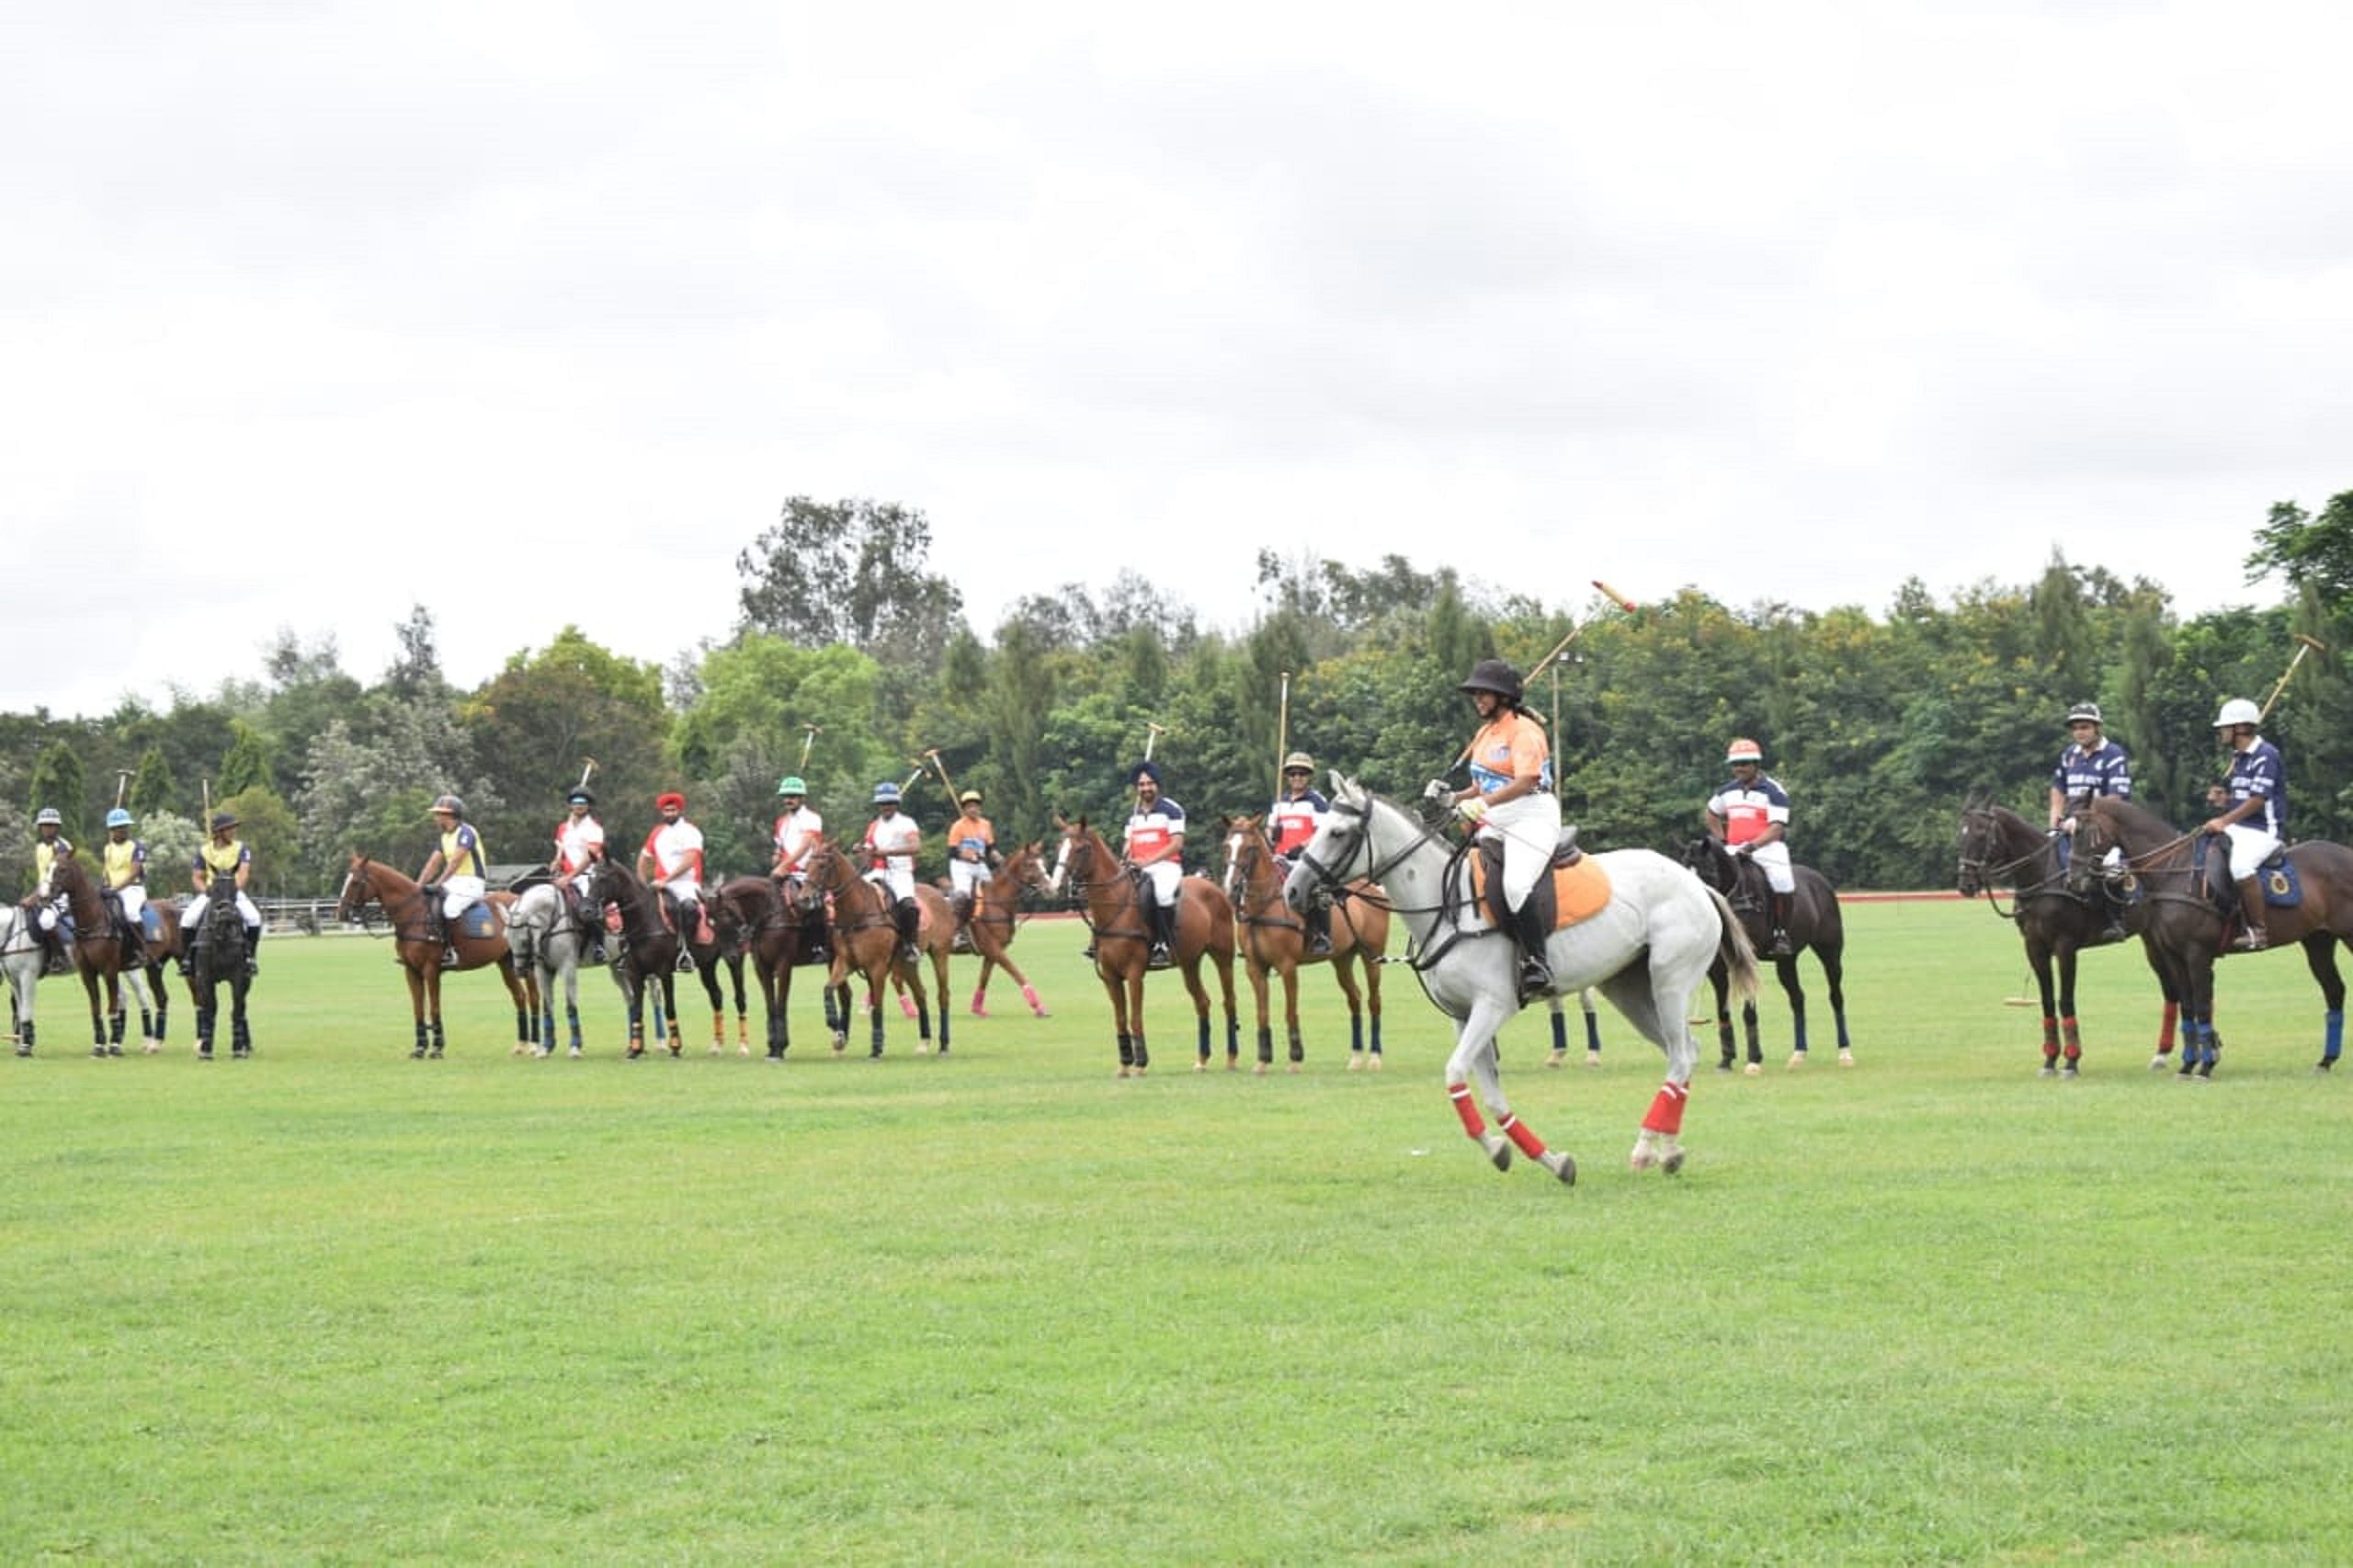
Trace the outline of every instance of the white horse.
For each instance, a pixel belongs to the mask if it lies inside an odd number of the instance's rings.
[[[14,1003],[16,1026],[12,1038],[16,1055],[28,1058],[34,1052],[34,990],[45,965],[45,953],[32,917],[17,905],[0,905],[0,971],[4,971]]]
[[[507,940],[527,987],[530,1040],[518,1043],[515,1051],[543,1058],[554,1054],[556,1037],[554,997],[558,981],[562,983],[572,1058],[583,1056],[577,991],[577,972],[582,952],[580,933],[565,909],[560,890],[553,883],[539,883],[520,893],[506,913]]]
[[[1315,891],[1361,878],[1381,884],[1410,931],[1412,960],[1432,1001],[1460,1027],[1446,1069],[1448,1091],[1464,1127],[1500,1171],[1508,1168],[1515,1146],[1568,1184],[1575,1180],[1575,1164],[1565,1152],[1552,1151],[1510,1110],[1501,1085],[1495,1035],[1520,1009],[1516,947],[1507,932],[1487,926],[1467,889],[1467,868],[1448,875],[1454,851],[1434,828],[1336,772],[1332,775],[1333,805],[1285,884],[1286,900],[1299,909]],[[1699,1048],[1687,1022],[1690,999],[1719,955],[1741,994],[1753,994],[1757,981],[1756,954],[1726,901],[1676,861],[1652,851],[1628,848],[1595,856],[1610,881],[1610,900],[1598,913],[1551,936],[1547,951],[1558,991],[1595,986],[1667,1057],[1667,1074],[1631,1151],[1631,1167],[1677,1172],[1686,1159],[1678,1131]],[[1472,1077],[1498,1122],[1491,1133],[1472,1097]]]

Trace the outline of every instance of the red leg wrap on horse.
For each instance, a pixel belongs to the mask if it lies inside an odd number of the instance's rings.
[[[2065,1053],[2071,1060],[2081,1055],[2080,1033],[2078,1021],[2070,1016],[2063,1020],[2065,1047]]]
[[[1485,1131],[1485,1123],[1467,1083],[1449,1085],[1449,1093],[1467,1133],[1474,1139],[1482,1138]]]
[[[1506,1114],[1497,1125],[1521,1153],[1530,1159],[1540,1159],[1546,1152],[1546,1146],[1538,1135],[1514,1115]]]
[[[2042,1044],[2046,1055],[2054,1052],[2059,1043],[2059,1021],[2055,1017],[2047,1015],[2042,1018]]]
[[[1678,1134],[1685,1103],[1688,1093],[1688,1087],[1669,1082],[1664,1085],[1654,1097],[1653,1104],[1643,1124],[1644,1130],[1665,1134]]]
[[[2166,1002],[2163,1006],[2161,1017],[2161,1028],[2157,1050],[2161,1052],[2170,1052],[2175,1043],[2178,1009],[2177,1002]]]

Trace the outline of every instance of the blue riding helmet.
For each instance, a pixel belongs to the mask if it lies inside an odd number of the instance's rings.
[[[125,809],[118,807],[109,811],[105,819],[105,824],[108,829],[121,828],[128,828],[133,825],[133,816]]]
[[[876,785],[872,796],[872,804],[895,803],[901,802],[901,788],[894,781],[885,780]]]

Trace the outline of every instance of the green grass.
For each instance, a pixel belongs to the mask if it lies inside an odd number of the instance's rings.
[[[2086,1078],[2043,1082],[2016,938],[1976,904],[1852,906],[1849,1003],[1859,1064],[1838,1070],[1812,960],[1815,1062],[1786,1073],[1787,1014],[1768,991],[1764,1076],[1699,1075],[1677,1179],[1624,1168],[1661,1060],[1606,1010],[1604,1065],[1546,1073],[1540,1015],[1506,1035],[1506,1084],[1522,1116],[1584,1167],[1573,1191],[1525,1163],[1498,1176],[1461,1135],[1438,1084],[1448,1035],[1405,970],[1390,972],[1386,1074],[1347,1074],[1337,992],[1311,975],[1304,1074],[1190,1074],[1191,1018],[1172,979],[1152,983],[1153,1077],[1116,1081],[1107,1004],[1077,962],[1074,928],[1032,926],[1018,949],[1057,1016],[1040,1024],[1000,981],[992,1020],[957,1017],[953,1056],[920,1059],[894,1010],[883,1062],[830,1058],[804,989],[791,1061],[622,1061],[614,992],[591,976],[587,1060],[516,1061],[504,994],[479,974],[452,981],[450,1060],[411,1062],[406,996],[381,943],[276,940],[265,951],[254,1062],[88,1059],[78,988],[43,986],[41,1055],[1,1063],[0,1557],[130,1560],[1459,1561],[2306,1562],[2353,1559],[2353,1511],[2341,1488],[2353,1084],[2314,1076],[2320,1004],[2293,954],[2224,965],[2221,1076],[2195,1086],[2147,1073],[2154,987],[2131,954],[2086,960]]]

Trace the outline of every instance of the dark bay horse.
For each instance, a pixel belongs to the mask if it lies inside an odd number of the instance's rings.
[[[2026,818],[1981,796],[1972,796],[1961,813],[1958,891],[1970,899],[1984,892],[1991,908],[2015,924],[2038,985],[2041,1015],[2041,1076],[2078,1076],[2082,1047],[2075,996],[2078,952],[2107,941],[2110,903],[2102,892],[2071,890],[2060,858],[2059,840],[2033,827]],[[2166,1066],[2174,1042],[2179,999],[2172,978],[2143,934],[2143,950],[2165,996],[2154,1068]],[[2012,890],[2012,909],[2003,911],[1995,892],[2005,885]],[[2142,910],[2127,909],[2128,928],[2143,925]]]
[[[2183,1041],[2178,1076],[2211,1077],[2222,1044],[2213,1028],[2213,967],[2238,919],[2238,895],[2219,844],[2199,852],[2203,832],[2181,833],[2154,813],[2130,801],[2102,796],[2077,813],[2070,881],[2083,891],[2104,874],[2100,860],[2111,846],[2121,849],[2129,898],[2143,904],[2146,937],[2154,955],[2170,970],[2179,995]],[[2315,839],[2289,846],[2284,856],[2302,895],[2294,904],[2271,903],[2265,922],[2272,948],[2300,946],[2325,1001],[2323,1053],[2315,1069],[2330,1070],[2341,1053],[2345,989],[2335,952],[2340,940],[2353,946],[2353,848]],[[2268,902],[2287,879],[2281,871],[2259,870]]]
[[[1805,1001],[1796,959],[1811,948],[1824,971],[1835,1023],[1840,1065],[1853,1064],[1843,996],[1843,919],[1835,891],[1824,877],[1812,868],[1792,864],[1794,886],[1787,926],[1791,956],[1771,960],[1792,1012],[1794,1049],[1787,1066],[1795,1070],[1808,1059]],[[1719,840],[1702,835],[1688,842],[1680,859],[1708,886],[1725,897],[1760,955],[1767,949],[1770,935],[1770,895],[1765,869],[1744,857],[1733,857]],[[1722,1071],[1730,1071],[1735,1061],[1734,1040],[1727,1001],[1727,977],[1721,960],[1711,968],[1709,978],[1714,993]],[[1761,1058],[1757,1016],[1753,999],[1744,1001],[1742,1015],[1749,1074],[1760,1071]]]
[[[1034,1016],[1042,1018],[1051,1016],[1019,966],[1011,960],[1008,949],[1021,922],[1017,901],[1020,889],[1043,887],[1046,878],[1041,845],[1032,841],[1006,857],[979,899],[966,926],[971,951],[981,956],[982,965],[969,1009],[973,1017],[988,1017],[985,1003],[988,983],[995,971],[1000,968],[1012,977]]]
[[[644,1006],[649,986],[655,992],[658,1016],[669,1019],[667,1049],[674,1059],[682,1053],[681,1021],[675,1006],[675,982],[683,938],[658,901],[659,891],[644,882],[633,870],[610,858],[601,858],[589,869],[586,902],[599,910],[610,903],[618,908],[620,929],[610,966],[624,995],[628,1025],[627,1057],[634,1061],[645,1055]],[[690,933],[683,944],[711,1007],[714,1054],[724,1049],[724,1005],[719,975],[720,945],[715,935],[710,942],[695,942]]]
[[[818,960],[805,950],[803,917],[773,878],[759,876],[734,878],[720,887],[711,898],[712,921],[732,965],[749,956],[759,984],[766,1015],[767,1058],[782,1062],[790,1043],[788,1006],[793,969]],[[829,1032],[846,1032],[849,1009],[847,986],[820,983]]]
[[[457,960],[455,966],[446,966],[443,939],[435,936],[426,891],[404,874],[353,851],[335,915],[345,923],[361,920],[371,904],[380,906],[392,925],[395,960],[403,968],[412,1003],[415,1035],[412,1059],[441,1058],[446,1041],[440,1006],[440,985],[445,966],[464,971],[494,964],[516,1006],[517,1042],[528,1051],[531,1038],[532,1021],[527,995],[506,937],[504,915],[496,904],[485,901],[486,931],[469,932],[467,916],[448,923],[445,937]],[[208,915],[221,906],[217,896]]]
[[[197,1055],[200,1061],[212,1061],[218,1013],[218,987],[225,982],[231,988],[232,1057],[248,1059],[254,1053],[245,1004],[252,978],[244,923],[237,906],[237,887],[233,876],[217,875],[211,879],[206,909],[196,929],[180,928],[190,957],[190,987],[194,1005]]]
[[[832,900],[834,959],[827,985],[846,991],[850,972],[864,974],[868,986],[867,1008],[870,1028],[870,1060],[881,1057],[884,1035],[881,991],[893,975],[906,983],[915,1001],[919,1055],[930,1051],[933,1004],[938,1012],[939,1054],[949,1054],[950,1028],[948,1001],[948,966],[955,923],[946,897],[934,888],[917,885],[915,895],[921,912],[916,940],[917,951],[930,960],[934,980],[933,993],[927,999],[916,964],[903,958],[892,902],[885,891],[858,872],[850,850],[828,841],[819,841],[803,862],[805,880],[802,896],[811,908],[828,896]],[[847,1050],[848,1014],[845,1005],[832,1044],[836,1055]]]
[[[119,929],[116,908],[105,899],[92,877],[76,858],[54,858],[37,895],[45,902],[62,894],[66,900],[73,928],[72,959],[87,994],[93,1028],[93,1057],[120,1057],[128,1014],[121,994],[126,983],[138,980],[138,966],[132,962],[127,935]],[[142,989],[142,1033],[153,1051],[152,1010]],[[102,1011],[100,999],[101,980],[106,994]]]
[[[1063,837],[1051,881],[1069,889],[1080,901],[1096,942],[1096,970],[1112,1003],[1121,1077],[1145,1075],[1149,1062],[1142,1006],[1151,941],[1148,916],[1142,902],[1142,873],[1123,866],[1101,835],[1084,819],[1062,824]],[[1233,906],[1215,883],[1196,874],[1183,879],[1178,898],[1175,959],[1195,1006],[1198,1026],[1196,1072],[1207,1070],[1211,1059],[1210,1000],[1199,970],[1205,955],[1218,970],[1226,1024],[1226,1064],[1229,1071],[1239,1070],[1239,1031],[1233,977],[1235,947]]]
[[[1227,851],[1223,890],[1234,907],[1240,949],[1256,1004],[1257,1074],[1267,1073],[1274,1057],[1269,1015],[1269,971],[1279,976],[1283,987],[1290,1070],[1299,1072],[1304,1057],[1298,1011],[1298,970],[1303,966],[1328,962],[1347,1004],[1352,1031],[1347,1070],[1381,1066],[1381,966],[1388,941],[1389,912],[1373,885],[1362,882],[1345,891],[1334,906],[1329,953],[1311,954],[1303,919],[1289,911],[1282,892],[1290,868],[1279,860],[1267,842],[1261,815],[1220,820]],[[1366,1017],[1370,1015],[1370,1056],[1368,1063]],[[1363,992],[1357,982],[1361,966]]]

